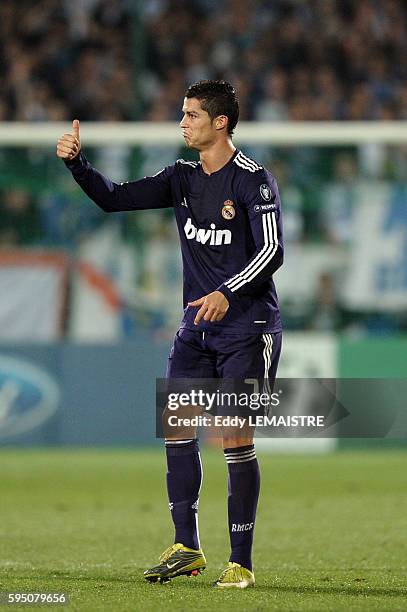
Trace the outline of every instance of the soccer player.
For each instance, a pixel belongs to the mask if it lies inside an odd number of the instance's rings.
[[[79,121],[74,119],[72,134],[65,134],[58,140],[57,155],[64,160],[74,178],[87,195],[106,212],[173,207],[179,232],[184,270],[184,315],[168,359],[167,374],[168,379],[209,378],[230,379],[259,379],[269,388],[275,377],[281,346],[281,325],[277,297],[272,275],[282,265],[283,253],[280,202],[276,181],[270,172],[235,147],[231,139],[240,113],[235,89],[228,82],[208,80],[192,84],[185,93],[180,125],[186,145],[199,152],[199,162],[179,160],[153,176],[117,185],[93,168],[81,150]],[[169,504],[175,528],[174,544],[161,555],[158,564],[144,572],[146,580],[163,582],[182,574],[195,575],[205,568],[206,561],[200,545],[197,518],[202,469],[197,434],[184,438],[175,434],[166,438],[167,480]],[[252,545],[260,483],[260,476],[251,429],[247,427],[238,433],[224,429],[223,446],[228,469],[228,523],[231,548],[230,561],[214,585],[219,588],[232,587],[244,588],[255,584],[252,567]]]

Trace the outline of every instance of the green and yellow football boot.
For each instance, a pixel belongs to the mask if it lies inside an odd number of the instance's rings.
[[[178,542],[164,551],[159,558],[159,564],[145,571],[144,574],[145,579],[151,582],[158,582],[164,583],[180,575],[195,576],[205,569],[206,565],[206,560],[202,550],[196,550],[188,548]]]
[[[243,567],[239,564],[235,562],[229,562],[227,568],[222,573],[219,578],[214,584],[213,586],[217,588],[230,588],[234,587],[243,589],[255,585],[255,578],[253,572]]]

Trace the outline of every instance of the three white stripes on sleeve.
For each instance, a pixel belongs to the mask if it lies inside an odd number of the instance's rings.
[[[225,282],[225,285],[233,292],[249,282],[258,275],[271,260],[275,254],[278,246],[276,216],[275,212],[269,212],[262,215],[263,232],[264,240],[264,246],[254,259],[240,272],[230,279]]]

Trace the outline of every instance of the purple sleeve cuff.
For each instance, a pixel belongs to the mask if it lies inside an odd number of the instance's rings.
[[[223,283],[216,290],[220,292],[226,297],[230,304],[238,299],[238,296],[234,293]]]
[[[70,160],[63,160],[68,169],[73,172],[82,169],[86,164],[86,159],[83,154],[81,150],[79,153],[74,159]]]

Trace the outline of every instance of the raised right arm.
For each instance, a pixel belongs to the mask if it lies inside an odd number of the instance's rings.
[[[171,167],[165,169],[152,177],[148,177],[135,181],[118,184],[105,177],[90,164],[80,149],[79,128],[79,120],[74,120],[73,125],[73,133],[64,135],[59,139],[57,149],[57,156],[62,158],[76,181],[87,195],[101,208],[106,212],[112,212],[172,207],[172,202],[169,175]]]

